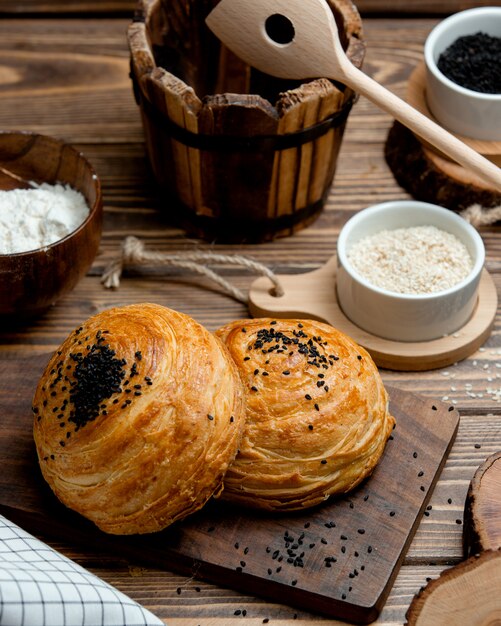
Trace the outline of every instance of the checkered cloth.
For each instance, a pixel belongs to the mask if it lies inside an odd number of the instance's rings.
[[[162,621],[128,597],[99,578],[29,534],[0,515],[0,626],[162,626]]]

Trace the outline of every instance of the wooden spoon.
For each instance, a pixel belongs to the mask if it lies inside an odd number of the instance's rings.
[[[207,25],[222,42],[247,63],[266,73],[283,78],[300,79],[324,77],[340,81],[365,96],[428,142],[468,169],[469,169],[501,191],[501,170],[461,141],[355,67],[345,55],[340,42],[334,16],[326,0],[221,0],[206,18]]]

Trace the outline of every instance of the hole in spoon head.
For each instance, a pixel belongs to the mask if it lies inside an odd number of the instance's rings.
[[[279,14],[273,14],[266,19],[265,28],[266,33],[270,39],[276,43],[284,45],[292,42],[295,35],[295,31],[293,23],[286,16]]]

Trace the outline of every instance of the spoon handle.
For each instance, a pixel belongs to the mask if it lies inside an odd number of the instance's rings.
[[[422,138],[457,162],[473,172],[501,192],[501,169],[468,146],[444,129],[358,69],[348,61],[342,64],[343,76],[341,80],[373,102]]]

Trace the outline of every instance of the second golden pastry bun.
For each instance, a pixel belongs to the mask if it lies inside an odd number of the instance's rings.
[[[91,318],[70,335],[51,359],[37,387],[33,402],[35,443],[43,476],[57,496],[64,504],[91,520],[105,532],[117,534],[147,533],[159,530],[201,508],[210,497],[220,491],[224,474],[236,454],[243,426],[243,388],[234,364],[220,341],[187,315],[153,304],[139,304],[107,310]]]
[[[329,325],[311,320],[246,319],[231,323],[215,332],[225,343],[238,367],[246,390],[247,406],[246,424],[238,455],[225,476],[223,498],[248,506],[270,510],[299,510],[319,504],[334,494],[340,494],[350,491],[372,472],[379,460],[395,423],[388,411],[388,398],[377,368],[369,354],[350,338]]]

